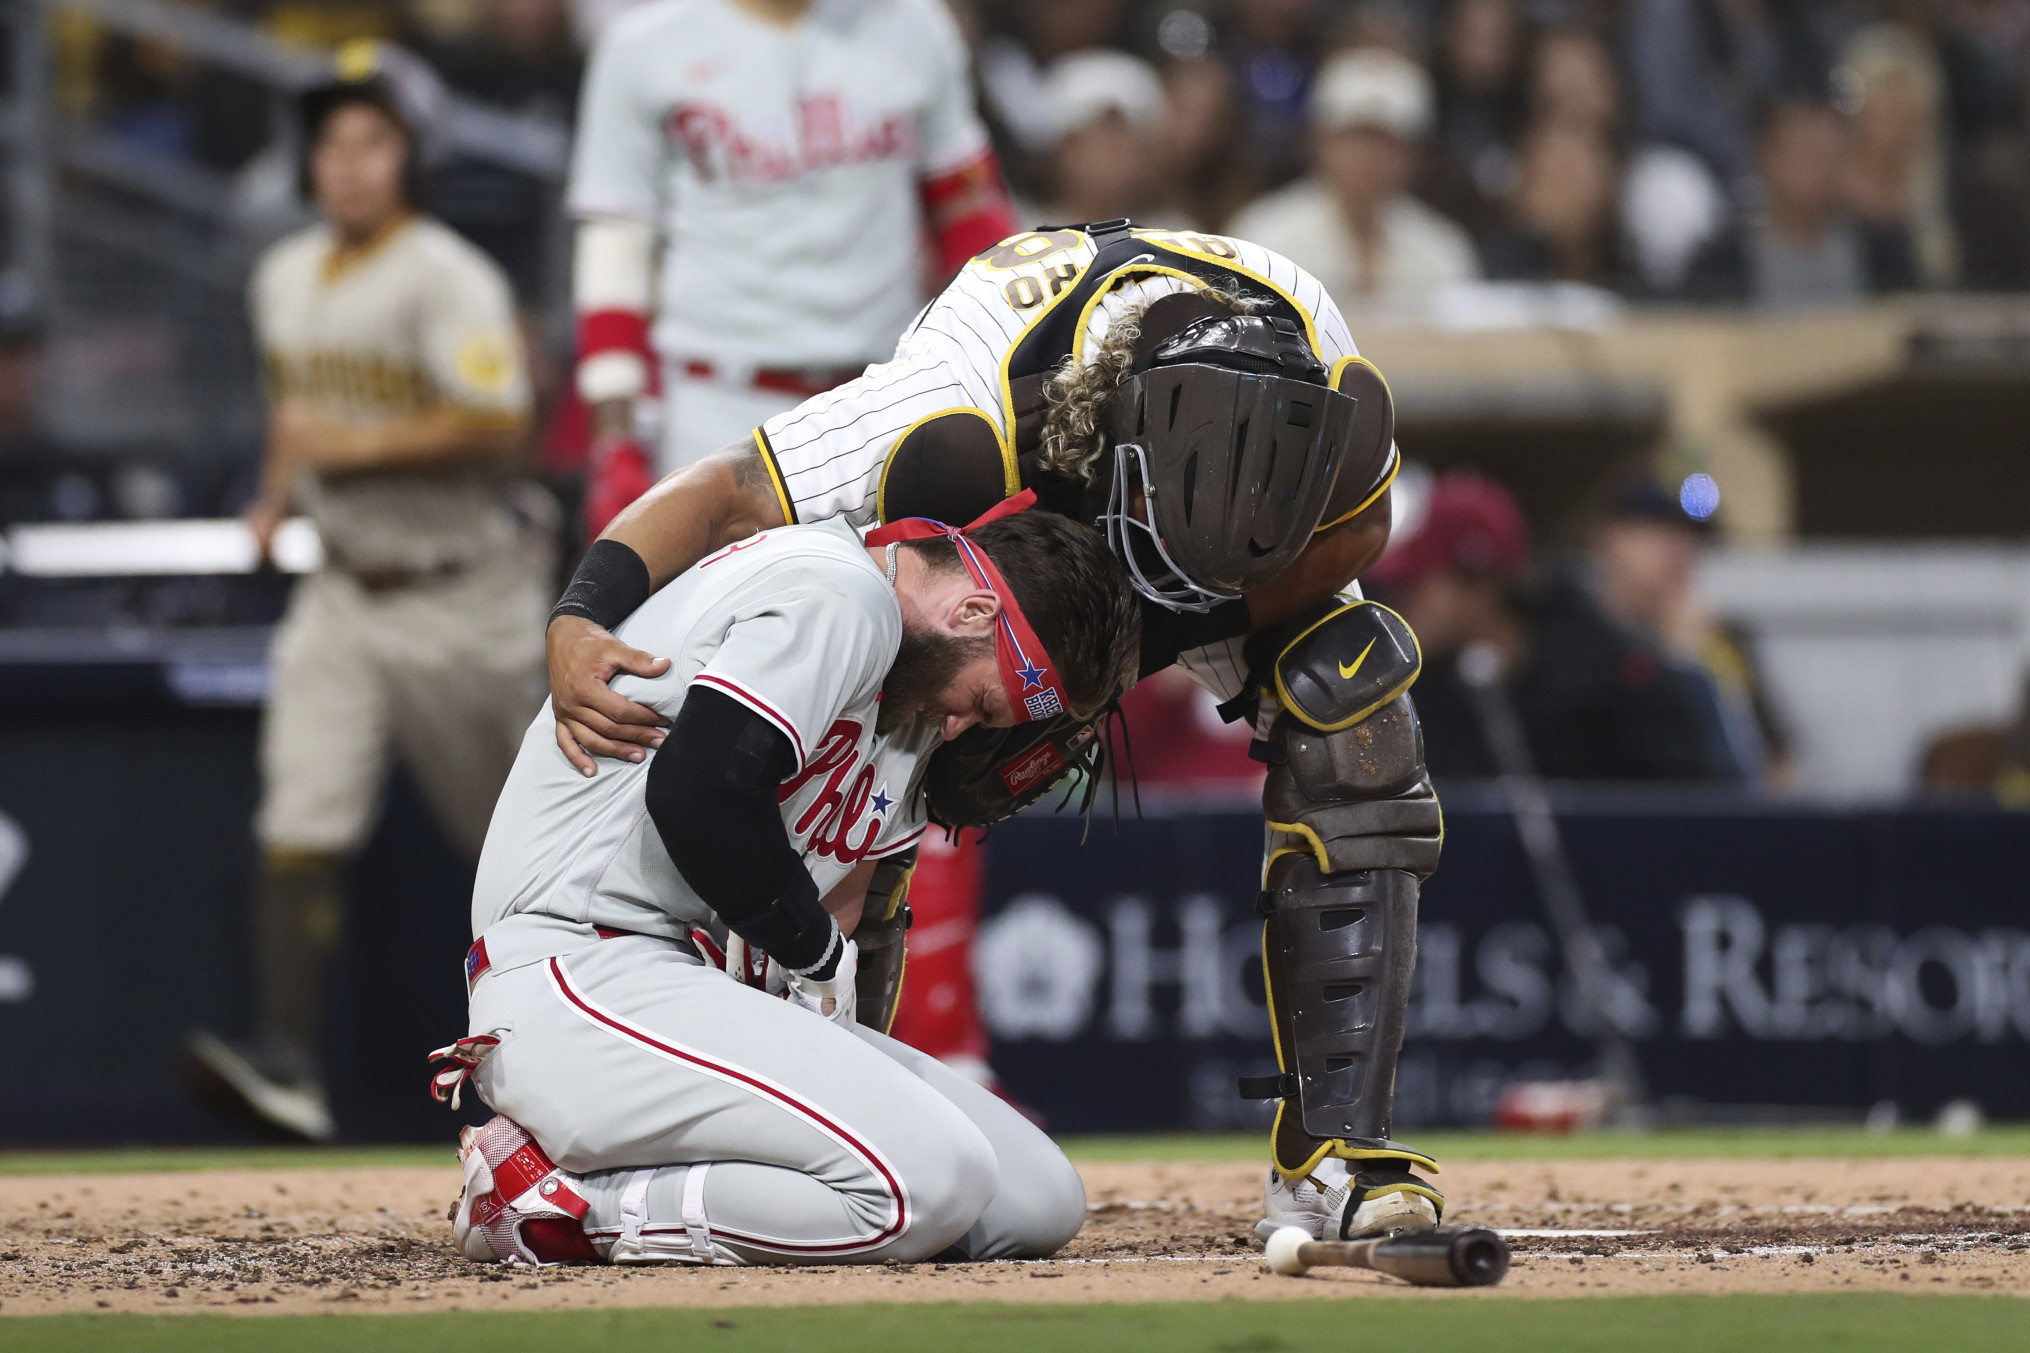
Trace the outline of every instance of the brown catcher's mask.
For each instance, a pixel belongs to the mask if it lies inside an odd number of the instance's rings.
[[[1107,510],[1100,518],[1111,548],[1126,564],[1138,593],[1175,611],[1207,611],[1281,574],[1318,526],[1354,433],[1356,400],[1329,388],[1327,371],[1289,318],[1242,315],[1211,315],[1193,321],[1149,351],[1111,401],[1108,421],[1115,454]]]

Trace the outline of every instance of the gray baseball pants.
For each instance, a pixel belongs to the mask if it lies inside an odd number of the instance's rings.
[[[1054,1143],[1004,1102],[934,1060],[869,1029],[851,1030],[735,982],[666,939],[626,935],[481,977],[471,998],[471,1031],[502,1039],[473,1075],[484,1102],[522,1125],[557,1165],[583,1175],[587,1233],[612,1262],[817,1264],[1045,1256],[1069,1242],[1085,1220],[1085,1194],[1078,1174]]]

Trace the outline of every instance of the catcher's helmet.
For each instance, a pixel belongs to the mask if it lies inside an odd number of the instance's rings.
[[[358,104],[378,109],[401,128],[410,143],[403,176],[403,194],[411,208],[423,205],[424,171],[440,154],[438,130],[447,93],[438,77],[420,58],[393,44],[364,39],[343,44],[334,57],[331,78],[304,90],[297,99],[301,152],[298,165],[298,189],[305,201],[314,197],[310,156],[328,118],[341,107]]]
[[[1286,318],[1241,314],[1200,317],[1152,348],[1109,402],[1114,459],[1108,506],[1100,521],[1141,594],[1175,611],[1205,611],[1281,574],[1318,526],[1353,437],[1357,401],[1328,387],[1328,374],[1295,324]]]

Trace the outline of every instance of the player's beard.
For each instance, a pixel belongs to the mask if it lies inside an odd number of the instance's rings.
[[[992,638],[984,636],[962,637],[934,627],[905,626],[899,650],[884,682],[876,732],[891,733],[913,721],[933,730],[942,725],[945,715],[934,701],[968,663],[978,656],[992,656]]]

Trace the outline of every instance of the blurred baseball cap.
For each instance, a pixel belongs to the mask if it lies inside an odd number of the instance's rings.
[[[1068,54],[1051,65],[1043,81],[1045,122],[1053,143],[1111,113],[1119,113],[1132,128],[1146,136],[1162,131],[1170,112],[1163,84],[1155,69],[1146,62],[1120,51],[1092,49]]]
[[[1445,569],[1506,584],[1519,578],[1529,562],[1528,531],[1521,510],[1508,490],[1492,479],[1465,470],[1442,474],[1433,481],[1422,522],[1412,535],[1393,543],[1380,561],[1362,577],[1397,591],[1406,591]]]
[[[1395,52],[1381,49],[1360,49],[1333,56],[1316,75],[1309,101],[1310,120],[1320,130],[1374,129],[1389,132],[1406,139],[1419,139],[1429,131],[1433,118],[1434,96],[1430,78],[1419,64]]]
[[[329,77],[301,91],[296,99],[300,120],[299,193],[306,201],[312,197],[311,152],[327,119],[341,106],[360,102],[379,109],[406,131],[411,148],[404,173],[404,191],[412,207],[424,201],[424,171],[439,166],[449,151],[446,129],[447,88],[431,67],[417,55],[394,44],[370,39],[356,39],[342,44],[334,54]]]
[[[440,158],[445,148],[443,132],[449,93],[434,69],[419,56],[395,44],[371,39],[357,39],[344,43],[334,52],[331,77],[303,91],[299,98],[306,141],[313,139],[325,116],[341,102],[364,101],[381,108],[407,130],[420,156],[429,161]]]

